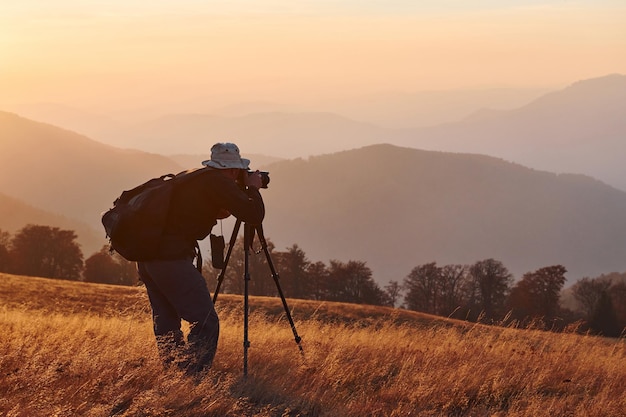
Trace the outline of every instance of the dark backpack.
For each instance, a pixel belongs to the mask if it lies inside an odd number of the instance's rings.
[[[159,248],[166,224],[172,195],[174,188],[180,184],[207,171],[203,168],[199,168],[182,172],[178,174],[168,174],[150,180],[130,190],[123,191],[121,195],[114,201],[113,207],[103,213],[102,218],[103,225],[110,242],[111,251],[115,251],[129,261],[146,261],[158,259],[159,253]]]

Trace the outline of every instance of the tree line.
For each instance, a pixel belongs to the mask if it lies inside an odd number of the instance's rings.
[[[435,262],[416,266],[402,279],[392,280],[381,289],[366,262],[353,260],[346,262],[331,259],[328,264],[310,261],[303,250],[295,244],[283,251],[277,251],[271,241],[267,238],[267,248],[276,270],[280,286],[287,297],[397,307],[442,316],[483,323],[531,326],[555,330],[573,326],[608,336],[620,336],[626,327],[626,273],[581,279],[572,286],[571,293],[578,306],[572,310],[565,308],[560,303],[567,270],[563,265],[550,265],[525,274],[515,283],[513,276],[500,261],[493,259],[480,260],[471,265],[439,265]],[[14,235],[0,230],[0,272],[43,277],[122,285],[135,285],[139,284],[135,264],[108,250],[107,245],[84,260],[75,232],[47,226],[27,225]],[[277,296],[276,284],[259,242],[254,242],[249,261],[249,290],[251,295]],[[237,244],[233,249],[220,291],[224,293],[244,294],[244,260],[243,245]],[[203,274],[211,290],[215,289],[220,270],[213,268],[208,260],[203,263]]]

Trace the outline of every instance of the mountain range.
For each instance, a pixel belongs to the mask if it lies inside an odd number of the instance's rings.
[[[177,111],[146,119],[120,122],[114,115],[99,115],[56,105],[18,106],[35,118],[85,134],[93,139],[119,147],[137,149],[165,155],[180,154],[207,154],[211,143],[228,140],[236,141],[246,152],[280,158],[294,158],[335,152],[380,143],[388,143],[410,148],[484,154],[498,157],[533,168],[562,173],[577,173],[589,175],[626,192],[626,168],[620,158],[626,151],[626,118],[623,111],[626,106],[626,75],[613,74],[601,77],[579,81],[559,90],[548,92],[537,90],[493,90],[478,92],[424,92],[417,94],[384,94],[365,96],[358,100],[338,100],[315,105],[292,105],[263,102],[244,103],[222,107],[208,106],[200,100],[177,107]]]
[[[210,144],[219,141],[235,141],[248,153],[288,159],[336,152],[381,143],[387,143],[419,149],[485,154],[501,158],[533,168],[562,173],[577,173],[591,176],[626,192],[626,166],[621,160],[626,151],[626,75],[613,74],[576,82],[562,89],[542,94],[524,96],[529,102],[523,103],[519,94],[508,100],[509,106],[504,106],[505,100],[496,94],[488,101],[485,96],[457,94],[383,95],[365,98],[360,104],[340,102],[329,103],[315,111],[305,111],[303,106],[286,106],[273,103],[251,103],[217,109],[212,113],[195,112],[167,113],[155,118],[124,124],[113,122],[111,118],[101,118],[68,109],[56,113],[55,124],[82,132],[94,132],[96,140],[120,147],[137,149],[165,155],[180,154],[207,154]],[[450,110],[448,121],[444,124],[441,110],[446,105]],[[433,107],[432,122],[428,123],[425,117],[428,106]],[[469,99],[475,99],[474,112],[470,111]],[[393,114],[403,121],[390,123]],[[499,108],[483,107],[487,103],[492,103]]]
[[[280,250],[297,243],[312,261],[363,260],[373,270],[375,279],[384,284],[389,279],[402,280],[415,266],[428,262],[467,264],[490,257],[500,260],[517,276],[548,265],[563,264],[568,270],[570,280],[626,269],[626,193],[587,176],[540,171],[486,155],[420,150],[388,144],[376,144],[355,149],[310,157],[273,161],[263,167],[270,172],[270,187],[263,191],[267,212],[264,228],[266,235]],[[79,235],[83,248],[99,249],[105,242],[99,216],[120,192],[148,179],[169,172],[177,172],[184,167],[166,156],[116,148],[60,128],[0,112],[0,192],[12,198],[2,202],[3,206],[25,204],[89,224],[102,241],[87,244],[84,233]],[[16,229],[15,221],[7,214],[0,221],[0,230]],[[23,222],[36,223],[45,217],[34,218]]]
[[[64,230],[72,230],[76,232],[83,254],[88,256],[103,246],[102,234],[90,225],[61,215],[52,213],[45,210],[34,207],[21,201],[0,193],[0,230],[13,234],[17,233],[20,229],[29,224],[46,225],[52,227],[57,227]]]
[[[188,168],[207,158],[213,137],[232,137],[253,162],[252,166],[270,171],[270,188],[264,191],[267,208],[266,233],[279,250],[296,243],[314,260],[366,260],[379,282],[402,279],[415,266],[425,262],[470,263],[489,257],[500,259],[516,276],[556,262],[568,267],[570,279],[626,270],[626,174],[619,157],[624,154],[626,123],[621,113],[626,103],[626,76],[615,75],[584,81],[543,96],[515,110],[482,111],[455,123],[416,129],[390,129],[359,122],[330,113],[273,113],[232,116],[172,115],[136,127],[123,148],[105,144],[71,130],[31,120],[12,113],[0,112],[0,190],[2,207],[0,229],[12,231],[27,223],[51,224],[76,229],[86,257],[106,243],[99,216],[121,192],[155,176]],[[175,145],[167,155],[127,148],[149,148],[158,136]],[[317,149],[327,149],[320,154],[310,155]]]
[[[269,208],[264,226],[279,248],[296,242],[314,259],[366,260],[379,280],[402,279],[415,266],[434,261],[440,264],[466,264],[488,258],[500,259],[518,278],[524,273],[555,264],[565,265],[571,277],[594,276],[600,271],[621,271],[626,269],[626,194],[587,176],[539,171],[489,156],[417,150],[389,145],[373,146],[300,160],[278,162],[268,167],[272,175],[271,187],[265,194]]]
[[[555,172],[588,174],[622,190],[626,190],[626,167],[622,157],[626,151],[626,76],[616,74],[604,77],[577,82],[565,89],[547,94],[518,109],[507,111],[484,111],[476,113],[464,121],[420,129],[410,138],[395,143],[402,145],[436,150],[485,154],[499,157],[535,168]]]

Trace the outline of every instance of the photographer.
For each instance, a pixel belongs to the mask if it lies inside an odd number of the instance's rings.
[[[233,215],[239,220],[252,224],[261,224],[265,214],[263,201],[259,191],[263,184],[262,174],[258,171],[248,174],[249,159],[241,158],[238,147],[232,143],[217,143],[211,149],[211,159],[203,162],[206,172],[182,184],[174,190],[166,228],[166,235],[160,247],[158,260],[138,262],[139,277],[145,284],[152,309],[154,332],[159,352],[165,364],[174,364],[189,374],[196,374],[211,367],[219,337],[219,321],[206,282],[193,263],[196,254],[197,242],[209,235],[217,220]],[[186,344],[181,329],[181,318],[191,324]]]

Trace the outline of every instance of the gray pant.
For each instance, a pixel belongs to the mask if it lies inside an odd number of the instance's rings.
[[[140,279],[144,282],[152,308],[154,331],[160,355],[167,364],[174,362],[191,373],[201,371],[210,367],[216,351],[219,335],[219,320],[205,281],[190,259],[180,260],[137,262]],[[186,344],[181,329],[181,318],[191,324]]]

